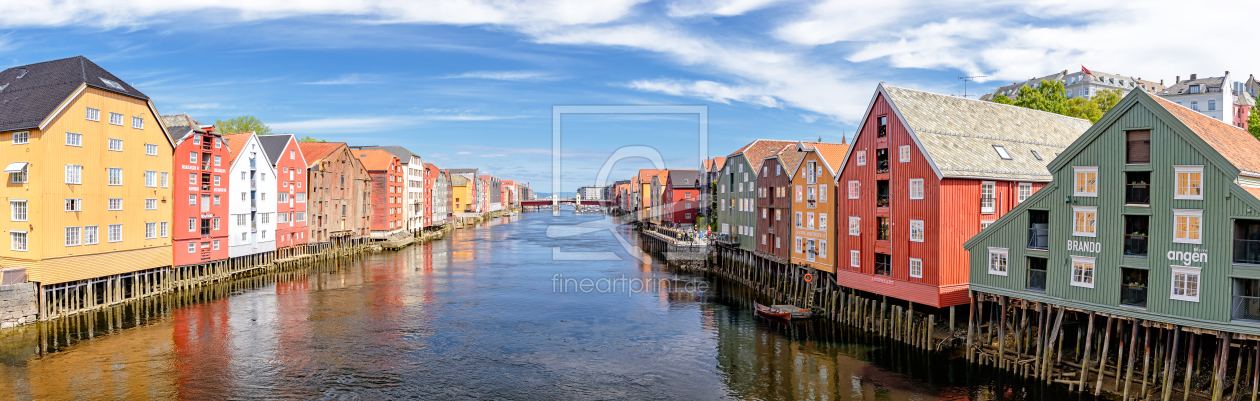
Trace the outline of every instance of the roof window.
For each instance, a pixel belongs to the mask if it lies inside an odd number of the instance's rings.
[[[995,145],[993,145],[993,147],[1000,157],[1004,160],[1011,160],[1012,158],[1003,146]]]
[[[1044,159],[1034,150],[1030,150],[1031,153],[1036,160],[1041,161]]]
[[[99,78],[101,81],[111,88],[125,92],[126,92],[126,88],[125,90],[120,84],[116,82],[102,77],[103,78]]]

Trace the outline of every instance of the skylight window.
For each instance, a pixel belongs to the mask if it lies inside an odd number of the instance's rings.
[[[122,91],[126,92],[126,89],[125,89],[118,83],[114,81],[107,79],[103,78],[99,78],[101,81],[111,88]]]
[[[1036,160],[1041,161],[1044,159],[1034,150],[1030,150],[1031,154],[1033,155]]]
[[[1008,152],[1007,152],[1003,146],[993,145],[993,147],[999,155],[1003,160],[1010,160],[1012,159]]]

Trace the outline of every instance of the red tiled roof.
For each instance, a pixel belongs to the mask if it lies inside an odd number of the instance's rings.
[[[240,156],[245,145],[254,134],[254,132],[247,132],[224,135],[223,134],[222,139],[224,141],[231,156],[230,157],[233,162]]]
[[[299,142],[298,144],[305,158],[308,168],[316,166],[322,160],[326,158],[342,147],[346,147],[346,143],[330,142]]]
[[[1260,157],[1260,141],[1245,130],[1215,119],[1172,102],[1156,96],[1151,96],[1160,104],[1217,151],[1228,161],[1240,170],[1255,173],[1260,173]]]
[[[837,173],[850,145],[845,144],[827,143],[816,143],[811,145],[816,152],[826,163],[833,175]]]
[[[765,158],[774,154],[782,150],[785,145],[795,145],[797,141],[765,140],[758,140],[740,149],[742,151],[732,154],[732,156],[743,153],[754,172],[759,171]]]
[[[646,183],[650,182],[651,178],[652,177],[665,170],[651,169],[640,169],[638,178],[640,183]]]
[[[364,167],[369,171],[387,171],[393,164],[398,157],[389,152],[381,149],[364,149],[362,150],[353,150],[352,154],[363,163]]]

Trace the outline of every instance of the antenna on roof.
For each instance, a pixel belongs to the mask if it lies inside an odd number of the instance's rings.
[[[958,79],[963,81],[964,83],[964,98],[968,98],[967,89],[967,84],[969,81],[973,81],[977,78],[984,78],[988,76],[964,76],[962,77],[958,77]]]

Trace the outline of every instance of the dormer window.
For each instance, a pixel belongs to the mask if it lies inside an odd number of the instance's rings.
[[[993,147],[998,154],[1001,159],[1006,160],[1010,160],[1012,159],[1008,152],[1007,152],[1003,146],[993,145]]]
[[[1190,85],[1189,88],[1189,93],[1191,94],[1195,94],[1200,93],[1200,86],[1198,85]]]
[[[1030,152],[1035,159],[1039,161],[1043,161],[1043,158],[1034,150],[1030,150]]]

